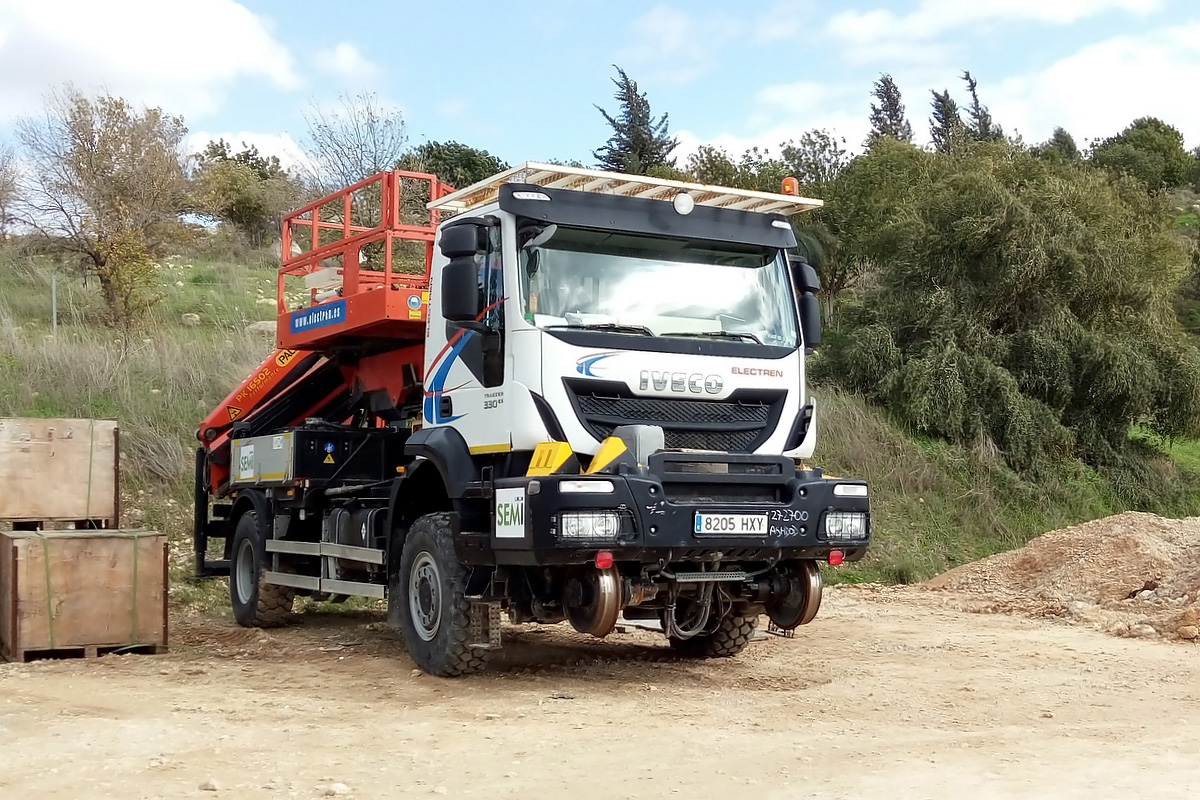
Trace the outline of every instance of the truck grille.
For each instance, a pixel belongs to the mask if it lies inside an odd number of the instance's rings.
[[[569,396],[584,427],[599,441],[609,436],[618,426],[636,424],[654,425],[663,428],[666,448],[705,450],[725,452],[751,452],[774,432],[785,398],[784,392],[739,392],[722,401],[636,397],[623,385],[593,381],[576,381],[568,379],[566,383]]]

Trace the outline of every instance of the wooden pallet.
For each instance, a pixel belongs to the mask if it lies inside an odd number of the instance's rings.
[[[109,655],[156,655],[169,652],[166,644],[156,644],[134,645],[126,644],[124,645],[93,645],[78,647],[60,647],[53,649],[30,649],[17,651],[8,656],[8,661],[26,663],[38,660],[71,659],[91,659]]]
[[[77,530],[73,531],[0,532],[0,655],[12,660],[26,660],[36,653],[74,653],[74,657],[86,657],[94,650],[97,655],[130,647],[165,647],[168,643],[167,574],[167,546],[165,534],[152,531]]]

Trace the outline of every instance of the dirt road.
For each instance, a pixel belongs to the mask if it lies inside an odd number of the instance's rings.
[[[599,644],[560,629],[514,629],[503,655],[485,676],[446,682],[416,673],[397,640],[373,615],[311,616],[280,632],[247,631],[221,622],[179,621],[171,654],[0,665],[0,798],[350,797],[623,798],[630,797],[753,798],[912,797],[1192,797],[1200,786],[1200,651],[1191,643],[1122,639],[1056,620],[961,612],[947,592],[839,588],[828,591],[820,618],[793,639],[767,638],[732,660],[700,663],[677,660],[655,635],[632,631]]]

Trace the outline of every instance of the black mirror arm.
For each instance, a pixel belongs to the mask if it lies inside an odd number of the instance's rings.
[[[483,322],[471,320],[473,321],[462,321],[454,322],[453,324],[463,329],[476,332],[485,335],[495,333],[493,329]]]

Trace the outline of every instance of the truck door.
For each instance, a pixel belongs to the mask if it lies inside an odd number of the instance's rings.
[[[463,436],[473,454],[507,452],[511,446],[510,426],[507,414],[505,369],[506,337],[504,313],[504,280],[500,226],[490,228],[488,249],[476,256],[478,292],[482,327],[446,321],[446,344],[429,365],[426,387],[426,425],[445,424],[455,427]],[[436,345],[435,337],[431,335],[429,345]]]

